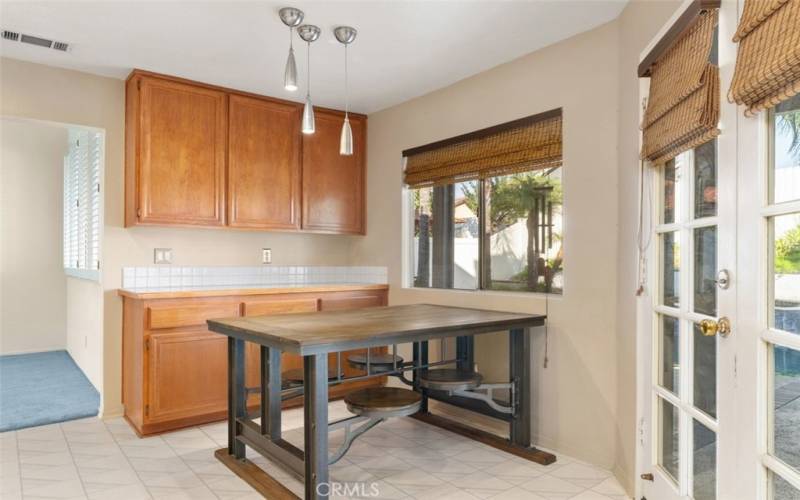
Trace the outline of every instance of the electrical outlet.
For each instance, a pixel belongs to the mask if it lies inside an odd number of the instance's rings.
[[[171,248],[154,248],[154,264],[172,264],[172,252]]]
[[[271,253],[271,249],[269,248],[262,248],[262,264],[271,264],[272,258]]]

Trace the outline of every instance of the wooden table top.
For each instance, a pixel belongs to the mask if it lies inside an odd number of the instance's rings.
[[[543,325],[546,316],[537,314],[527,314],[424,304],[406,305],[349,310],[275,315],[209,320],[207,325],[211,331],[285,351],[303,355],[342,351],[358,348],[379,346],[463,335],[470,335]]]

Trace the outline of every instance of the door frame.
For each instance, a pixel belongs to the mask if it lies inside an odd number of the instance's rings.
[[[726,339],[717,338],[717,418],[714,430],[717,434],[717,499],[739,498],[753,500],[735,482],[723,479],[737,477],[737,469],[736,434],[733,430],[743,424],[737,418],[736,379],[738,342],[736,330],[742,330],[738,325],[737,280],[738,220],[737,191],[738,173],[737,142],[739,113],[736,107],[723,96],[720,105],[720,127],[723,131],[717,139],[717,190],[718,194],[717,231],[717,269],[728,269],[732,277],[730,289],[717,291],[717,317],[726,316],[733,322],[734,334]],[[658,415],[653,387],[657,385],[658,355],[654,341],[659,326],[656,321],[659,293],[660,251],[655,228],[659,225],[660,190],[660,172],[646,164],[640,174],[644,189],[639,208],[644,215],[643,238],[650,243],[644,251],[645,263],[643,267],[645,275],[644,293],[636,299],[637,371],[637,411],[635,495],[640,499],[648,488],[653,493],[651,484],[640,478],[642,474],[653,473],[658,451]],[[720,8],[718,40],[721,89],[727,89],[732,78],[737,47],[731,40],[736,27],[741,5],[735,0],[722,0]],[[679,479],[687,485],[687,494],[691,495],[690,469],[684,458],[691,458],[690,425],[681,423]],[[685,0],[641,53],[640,61],[647,55],[695,0]],[[683,372],[693,370],[691,350],[684,347],[693,340],[694,331],[680,327],[683,339],[680,354],[680,364]],[[693,278],[693,256],[690,252],[692,244],[682,244],[680,250],[682,284]],[[640,79],[640,99],[648,95],[649,79]],[[691,303],[686,286],[681,286],[681,304]],[[691,184],[691,162],[687,162],[684,185]],[[691,320],[701,316],[690,311],[682,314],[682,318]],[[665,494],[672,498],[692,498],[672,491]],[[681,420],[692,421],[691,413],[686,419],[682,414]],[[681,375],[682,385],[689,377]],[[690,203],[692,198],[686,197],[684,203]],[[692,189],[687,186],[683,192],[687,193]],[[640,121],[644,110],[643,106],[640,110]],[[682,395],[688,389],[684,383]],[[697,420],[706,426],[707,420]],[[689,227],[693,222],[687,218]],[[730,394],[722,399],[721,394]]]

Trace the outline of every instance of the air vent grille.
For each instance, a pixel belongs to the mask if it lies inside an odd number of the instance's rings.
[[[20,40],[21,42],[39,46],[47,48],[51,47],[53,42],[50,40],[30,35],[22,34]]]
[[[2,39],[10,41],[17,41],[42,47],[67,52],[69,49],[69,44],[65,42],[54,41],[49,39],[27,34],[23,34],[8,30],[2,30]]]

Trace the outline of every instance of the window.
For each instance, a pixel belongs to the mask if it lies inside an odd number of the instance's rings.
[[[547,169],[492,177],[484,179],[409,190],[414,216],[413,233],[412,283],[414,287],[422,287],[563,293],[562,189],[561,166]]]
[[[104,155],[104,137],[102,132],[84,129],[70,129],[68,151],[64,158],[63,229],[63,263],[66,274],[76,277],[99,280],[100,256],[101,198],[101,177]]]
[[[409,195],[409,253],[407,276],[413,287],[477,290],[491,290],[563,293],[562,200],[562,110],[559,108],[520,119],[404,151],[405,163],[404,179]]]

